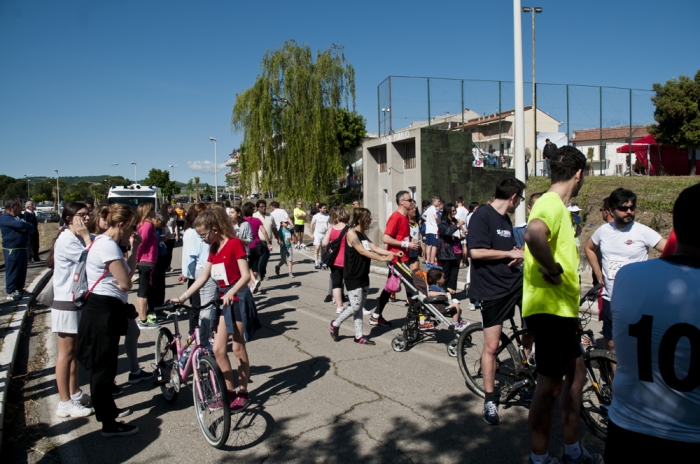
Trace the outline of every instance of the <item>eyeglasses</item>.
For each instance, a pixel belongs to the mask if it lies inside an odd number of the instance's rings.
[[[399,200],[401,201],[411,201],[411,198],[403,198],[401,199]]]
[[[79,212],[74,215],[81,218],[83,218],[89,215],[89,213],[85,212]]]
[[[211,232],[211,229],[206,232],[207,233],[199,234],[198,234],[200,239],[203,240],[207,240]]]
[[[636,208],[635,204],[631,206],[619,206],[615,208],[617,211],[622,212],[627,212],[628,210],[634,212]]]

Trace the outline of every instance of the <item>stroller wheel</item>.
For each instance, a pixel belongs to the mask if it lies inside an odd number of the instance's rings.
[[[405,351],[407,349],[408,343],[406,339],[402,336],[397,336],[392,340],[391,344],[394,351],[399,352]]]
[[[447,348],[447,352],[450,357],[457,357],[458,353],[458,339],[453,339],[448,343]]]

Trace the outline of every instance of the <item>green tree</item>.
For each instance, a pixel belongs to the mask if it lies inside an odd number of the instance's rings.
[[[159,187],[165,196],[171,196],[176,193],[180,193],[180,189],[175,182],[170,180],[170,172],[166,170],[162,170],[153,168],[149,172],[148,176],[143,180],[142,185],[150,185]]]
[[[2,195],[2,198],[5,199],[4,194],[8,186],[18,181],[14,178],[3,174],[1,175],[0,176],[0,195]]]
[[[207,183],[206,182],[205,187],[203,190],[203,193],[208,195],[212,195],[214,192],[210,185]],[[213,200],[216,201],[218,201],[218,199]]]
[[[63,199],[67,201],[81,201],[85,200],[85,198],[81,193],[80,191],[73,191],[64,195]]]
[[[195,198],[193,202],[198,202],[200,199],[199,194],[200,182],[200,178],[197,176],[195,176],[194,179],[194,184],[196,193],[195,194]]]
[[[362,139],[366,134],[366,121],[363,116],[354,111],[351,112],[343,108],[339,108],[336,112],[336,131],[339,149],[342,158],[344,162],[348,162],[349,155],[353,154],[357,147],[361,145]]]
[[[648,130],[654,137],[659,144],[673,146],[683,149],[692,149],[700,147],[700,69],[695,75],[694,80],[682,74],[678,79],[671,79],[664,84],[654,83],[653,88],[655,95],[651,98],[656,108],[654,114],[657,125],[649,126]],[[695,165],[695,150],[693,150],[691,164],[693,170]]]
[[[251,87],[238,94],[232,112],[232,126],[235,131],[244,133],[240,158],[242,191],[253,191],[252,184],[257,177],[257,189],[262,191],[273,190],[283,197],[296,197],[315,198],[331,190],[343,169],[336,127],[336,112],[343,106],[355,105],[355,85],[354,68],[346,61],[342,46],[336,45],[316,53],[315,60],[309,45],[299,45],[293,40],[284,43],[280,49],[266,52],[261,64],[261,72]]]
[[[13,200],[15,199],[22,200],[27,198],[27,185],[25,181],[21,180],[18,180],[13,183],[7,185],[3,194],[3,200]]]
[[[43,193],[32,196],[32,200],[33,202],[38,204],[48,200],[48,196],[45,194]]]

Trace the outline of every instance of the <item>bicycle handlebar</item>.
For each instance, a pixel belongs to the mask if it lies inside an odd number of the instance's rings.
[[[587,292],[580,300],[579,306],[583,305],[586,301],[595,301],[595,300],[598,296],[599,291],[604,285],[600,283],[598,283]]]
[[[167,311],[172,312],[176,310],[183,309],[190,311],[194,311],[194,309],[190,306],[180,303],[167,302],[167,303],[161,306],[154,308],[155,311]],[[220,305],[223,304],[223,300],[217,297],[207,303],[200,306],[204,308],[212,304]]]

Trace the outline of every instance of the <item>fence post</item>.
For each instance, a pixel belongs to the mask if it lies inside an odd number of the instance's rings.
[[[391,76],[389,76],[388,79],[388,98],[389,120],[389,134],[391,134],[393,130],[392,122],[392,108],[391,87]]]
[[[633,136],[632,129],[632,89],[630,89],[629,92],[630,93],[629,100],[630,113],[629,122],[629,157],[628,157],[630,164],[630,176],[632,176],[632,166],[633,168],[632,159],[632,134]]]
[[[566,110],[567,132],[567,144],[570,144],[570,129],[569,108],[569,86],[570,85],[566,84]]]
[[[380,83],[377,88],[378,98],[378,105],[377,109],[378,113],[378,135],[381,135],[381,96],[380,89],[381,83]]]
[[[498,122],[499,126],[499,152],[502,157],[503,155],[501,147],[502,145],[501,139],[502,133],[502,126],[501,105],[501,82],[499,79],[498,84],[498,108],[499,118]]]
[[[464,132],[464,85],[464,81],[462,78],[461,83],[461,113],[462,117],[461,118],[462,128],[462,132]]]
[[[602,127],[603,123],[602,100],[602,85],[599,88],[599,115],[600,119],[599,126],[599,153],[600,171],[600,175],[602,175],[603,169],[603,141],[602,143],[603,135],[603,129]],[[593,172],[593,169],[590,170]]]

